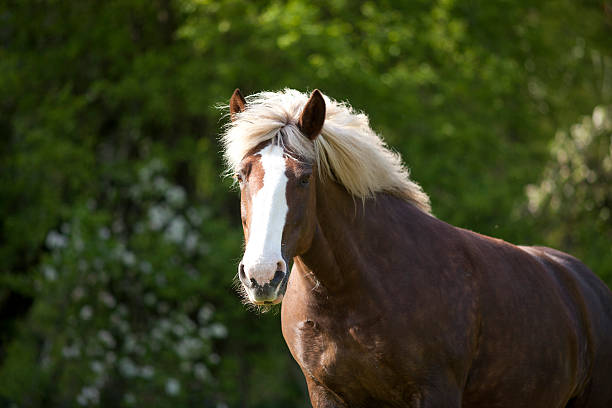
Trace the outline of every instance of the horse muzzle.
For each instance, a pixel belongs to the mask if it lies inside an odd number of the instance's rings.
[[[241,262],[239,268],[239,278],[245,289],[250,301],[257,305],[269,305],[276,304],[281,302],[285,292],[287,284],[288,276],[286,264],[283,260],[273,263],[259,263],[250,265]]]

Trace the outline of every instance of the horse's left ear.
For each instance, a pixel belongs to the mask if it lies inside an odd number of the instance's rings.
[[[312,93],[301,114],[298,124],[300,131],[311,140],[313,140],[321,133],[325,119],[326,110],[324,98],[319,90],[315,89]]]
[[[246,102],[239,89],[236,88],[230,99],[230,116],[232,120],[235,120],[235,115],[245,110]]]

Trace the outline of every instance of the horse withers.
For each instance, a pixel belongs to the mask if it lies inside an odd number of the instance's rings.
[[[264,306],[281,302],[282,332],[291,352],[304,373],[313,407],[571,407],[612,408],[612,293],[584,264],[569,255],[545,247],[520,247],[447,224],[430,215],[429,197],[411,180],[398,154],[392,152],[370,127],[366,116],[315,91],[310,96],[293,90],[260,93],[244,98],[237,89],[230,100],[231,121],[222,137],[227,164],[241,186],[241,214],[247,248],[237,270],[248,302]]]

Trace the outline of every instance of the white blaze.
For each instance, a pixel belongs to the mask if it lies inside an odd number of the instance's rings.
[[[284,263],[281,252],[282,235],[288,210],[286,195],[286,188],[288,179],[286,175],[286,165],[282,147],[270,144],[258,152],[261,156],[260,161],[264,170],[263,186],[255,195],[252,202],[251,222],[249,228],[249,236],[244,256],[242,260],[247,278],[253,278],[261,285],[269,282],[273,278],[276,271],[278,262],[282,262],[285,269]]]

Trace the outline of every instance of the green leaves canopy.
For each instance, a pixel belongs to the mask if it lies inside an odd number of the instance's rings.
[[[216,136],[222,123],[215,104],[225,103],[237,85],[246,93],[288,87],[304,90],[317,88],[370,114],[372,125],[403,155],[417,181],[431,194],[435,215],[452,223],[519,243],[556,245],[580,255],[600,273],[611,270],[609,217],[589,224],[590,215],[604,216],[608,201],[580,199],[607,189],[604,182],[596,189],[573,177],[561,183],[577,184],[574,196],[561,196],[573,206],[551,208],[526,202],[525,186],[554,178],[559,161],[548,164],[548,146],[558,129],[567,129],[598,105],[612,104],[610,27],[599,1],[423,1],[401,2],[192,0],[56,1],[11,1],[0,6],[0,164],[0,311],[0,378],[0,401],[25,406],[110,405],[117,406],[294,406],[306,403],[302,377],[282,343],[276,315],[256,316],[245,311],[230,288],[241,243],[237,196],[219,176],[221,164]],[[589,147],[586,160],[599,160],[607,146],[603,141]],[[569,224],[581,227],[578,238],[567,240]],[[553,142],[553,150],[573,149],[572,144]],[[592,165],[599,182],[605,167]]]

